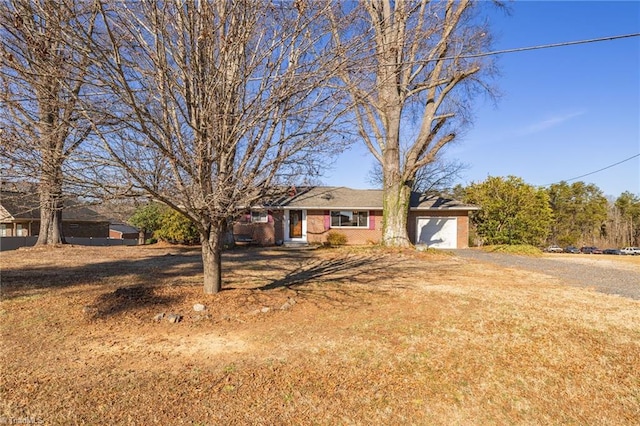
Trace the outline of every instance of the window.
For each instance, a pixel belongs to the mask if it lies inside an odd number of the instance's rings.
[[[16,236],[26,236],[26,234],[22,224],[17,224],[16,227]]]
[[[8,232],[8,230],[6,226],[6,224],[0,224],[0,236],[4,237],[6,236],[10,236],[10,232]]]
[[[251,222],[256,223],[264,223],[268,222],[268,212],[266,211],[258,211],[252,210],[251,213]]]
[[[368,228],[369,224],[369,211],[331,211],[331,227],[351,227]]]

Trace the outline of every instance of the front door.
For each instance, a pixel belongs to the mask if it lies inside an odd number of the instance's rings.
[[[289,210],[289,238],[302,238],[303,234],[302,223],[303,214],[302,210]]]

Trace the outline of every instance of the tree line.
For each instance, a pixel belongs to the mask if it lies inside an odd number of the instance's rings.
[[[485,181],[464,187],[458,185],[453,190],[453,194],[466,202],[477,205],[482,208],[471,216],[472,230],[470,238],[471,245],[498,244],[526,244],[538,246],[556,244],[562,247],[588,245],[608,247],[640,246],[640,195],[626,191],[615,199],[608,199],[596,185],[579,182],[570,183],[562,182],[545,187],[534,187],[518,177],[489,177]]]

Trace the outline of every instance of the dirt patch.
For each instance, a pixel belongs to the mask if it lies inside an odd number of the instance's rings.
[[[634,424],[640,414],[640,303],[564,285],[561,279],[539,273],[478,263],[453,256],[369,248],[305,251],[245,249],[224,254],[224,292],[205,298],[201,289],[202,269],[197,248],[169,247],[68,248],[22,250],[2,253],[2,302],[0,313],[2,336],[1,419],[32,419],[48,424],[505,424],[569,423],[615,425]],[[168,314],[181,314],[181,322],[169,323]],[[197,302],[207,306],[203,312],[193,311]]]

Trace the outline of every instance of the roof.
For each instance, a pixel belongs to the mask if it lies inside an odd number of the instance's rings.
[[[11,220],[40,220],[39,198],[38,194],[7,191],[0,192],[0,220],[4,221]],[[108,222],[107,219],[88,207],[82,205],[75,200],[67,198],[64,202],[65,206],[62,212],[62,220],[67,221],[92,222]]]
[[[292,189],[289,194],[266,203],[264,207],[288,209],[302,208],[307,209],[344,209],[383,210],[383,190],[375,189],[355,189],[344,187],[333,187],[315,186]],[[450,199],[437,196],[430,196],[413,192],[410,201],[410,210],[478,210],[478,207]]]
[[[109,225],[109,229],[118,232],[125,234],[134,233],[138,233],[139,231],[138,229],[132,226],[124,224],[118,223],[113,223]]]

